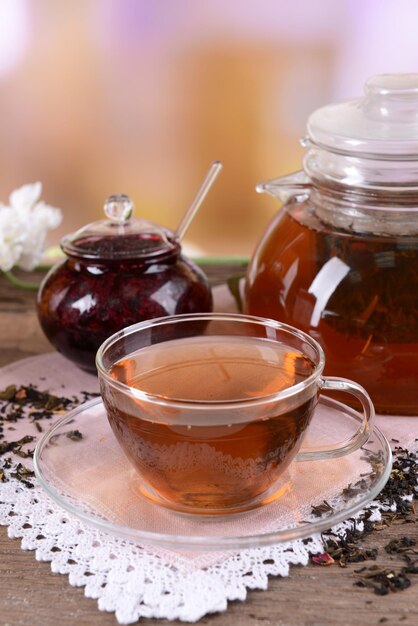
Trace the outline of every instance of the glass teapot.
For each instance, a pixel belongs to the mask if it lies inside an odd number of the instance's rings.
[[[379,413],[418,415],[418,74],[387,74],[373,77],[365,84],[365,98],[324,107],[314,112],[308,120],[307,137],[301,143],[307,148],[302,171],[258,185],[257,190],[277,197],[283,205],[263,236],[250,263],[246,280],[245,307],[247,312],[280,320],[303,329],[320,342],[326,353],[328,374],[355,379],[368,390]]]
[[[92,223],[63,239],[60,246],[68,257],[52,268],[45,278],[39,290],[37,303],[39,320],[45,334],[58,351],[84,369],[95,372],[95,355],[102,342],[108,337],[122,328],[143,320],[174,314],[212,311],[212,293],[206,277],[200,269],[182,254],[178,238],[172,231],[142,219],[132,218],[133,204],[129,197],[124,195],[110,196],[103,207],[107,219]]]

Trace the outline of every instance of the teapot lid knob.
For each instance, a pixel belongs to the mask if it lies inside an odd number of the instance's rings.
[[[129,221],[133,214],[134,204],[130,197],[125,194],[115,194],[108,197],[104,205],[104,214],[113,222],[122,224]]]
[[[312,143],[335,152],[359,157],[383,159],[417,160],[418,150],[418,74],[409,73],[407,74],[383,74],[372,77],[366,82],[364,98],[328,105],[313,112],[308,121],[308,131],[309,139]]]

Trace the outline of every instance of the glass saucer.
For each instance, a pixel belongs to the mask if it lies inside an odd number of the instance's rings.
[[[375,427],[367,443],[361,448],[347,456],[329,460],[293,462],[283,476],[282,484],[278,486],[281,495],[274,501],[252,511],[233,515],[208,517],[182,514],[157,505],[139,493],[137,475],[124,455],[111,430],[102,401],[97,398],[82,405],[59,420],[53,428],[41,438],[35,450],[34,463],[36,476],[48,495],[62,507],[88,524],[106,532],[144,544],[151,544],[179,550],[232,550],[269,545],[306,537],[327,529],[351,516],[376,497],[386,483],[392,467],[392,457],[389,444],[381,432]],[[321,396],[304,442],[307,447],[339,441],[352,435],[358,427],[360,416],[356,411],[332,399]]]

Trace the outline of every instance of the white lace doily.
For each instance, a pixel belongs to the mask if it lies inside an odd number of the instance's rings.
[[[270,547],[242,551],[233,555],[222,553],[211,557],[210,564],[195,559],[173,558],[173,553],[159,549],[151,550],[122,539],[105,534],[88,527],[66,513],[44,493],[33,478],[34,487],[30,489],[12,477],[6,482],[0,482],[0,523],[8,526],[9,537],[22,537],[22,550],[36,550],[36,559],[50,562],[52,571],[68,575],[70,585],[83,586],[87,597],[98,599],[99,610],[114,611],[118,622],[125,624],[133,623],[141,617],[176,619],[193,622],[208,613],[226,610],[228,601],[245,600],[247,589],[267,589],[269,576],[288,576],[290,564],[307,565],[310,554],[323,552],[323,547],[319,536]],[[82,372],[56,353],[19,361],[0,370],[0,389],[10,384],[27,385],[31,383],[58,395],[69,397],[82,391],[97,392],[97,382],[95,377]],[[417,418],[387,418],[378,425],[388,434],[406,445],[413,429],[409,421]],[[17,440],[25,434],[40,435],[29,416],[9,425],[14,430],[9,433],[6,425],[4,432],[8,439]],[[22,460],[15,458],[31,468],[31,459]],[[53,423],[42,420],[43,429]],[[380,513],[376,508],[373,519],[379,519]],[[337,528],[343,529],[347,525],[343,524]],[[404,436],[399,431],[399,422]]]

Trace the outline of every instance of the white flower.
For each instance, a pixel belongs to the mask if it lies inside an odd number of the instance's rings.
[[[0,270],[9,271],[16,265],[25,270],[33,270],[41,259],[44,247],[47,231],[56,227],[61,223],[62,215],[59,209],[46,205],[40,198],[42,190],[41,182],[25,185],[11,193],[9,200],[9,206],[0,204]]]

